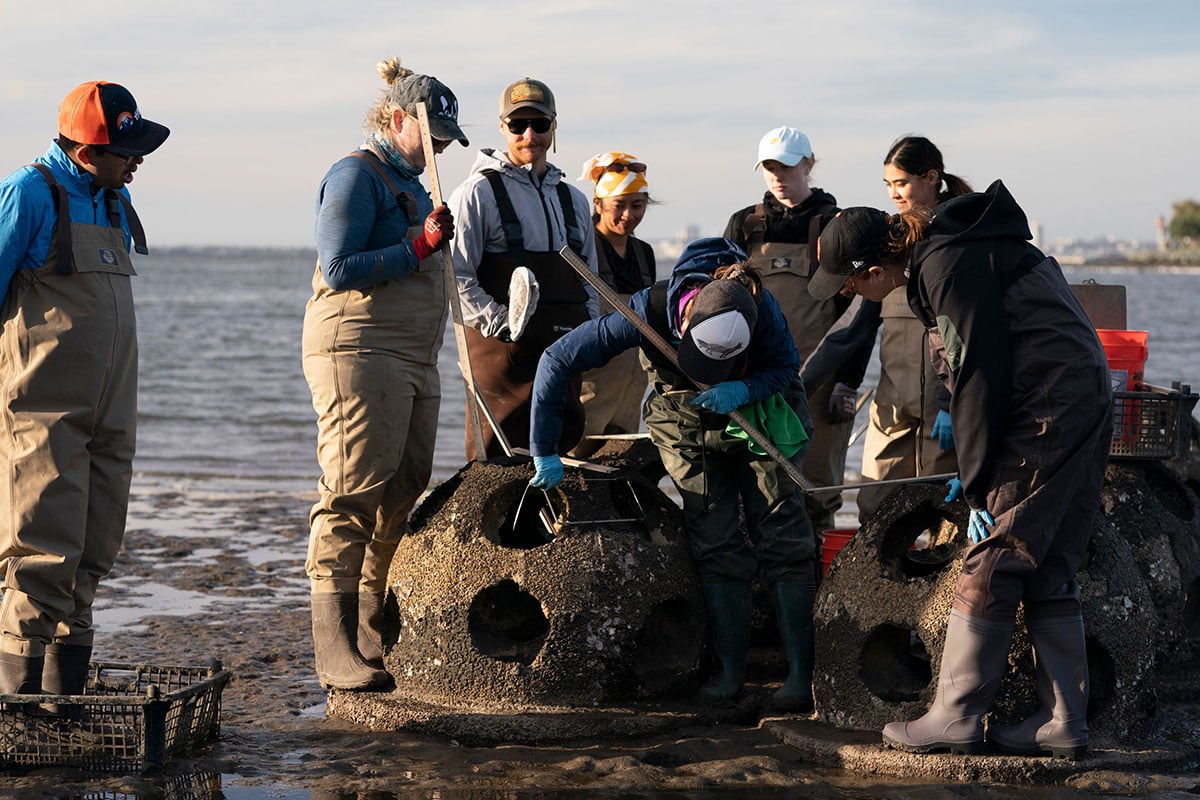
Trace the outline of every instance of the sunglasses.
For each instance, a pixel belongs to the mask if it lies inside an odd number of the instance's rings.
[[[626,163],[614,162],[603,167],[603,171],[615,173],[619,173],[627,171],[638,173],[642,173],[646,171],[646,164],[638,162]]]
[[[550,130],[552,123],[551,118],[541,117],[534,118],[525,118],[511,119],[505,123],[509,131],[514,135],[523,135],[527,129],[531,127],[536,134],[545,134]]]
[[[139,156],[129,156],[118,153],[99,145],[91,145],[92,152],[96,155],[109,155],[129,162],[135,160]]]

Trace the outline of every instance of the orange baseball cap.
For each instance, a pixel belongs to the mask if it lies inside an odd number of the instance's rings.
[[[121,85],[104,81],[90,81],[79,85],[66,96],[60,106],[58,121],[58,133],[80,144],[100,145],[113,152],[127,156],[144,156],[156,150],[166,139],[170,132],[167,127],[143,118],[131,93]]]

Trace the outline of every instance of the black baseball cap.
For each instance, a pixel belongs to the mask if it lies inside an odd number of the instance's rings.
[[[131,93],[121,85],[105,81],[90,81],[79,85],[66,96],[59,107],[58,130],[60,134],[79,144],[103,146],[107,150],[127,157],[144,156],[156,150],[166,139],[170,132],[167,127],[143,118]]]
[[[887,249],[890,232],[890,217],[885,211],[867,207],[852,207],[841,211],[826,225],[820,236],[818,250],[819,266],[808,285],[809,293],[818,300],[829,300],[841,291],[850,275],[868,267],[882,265],[887,259]]]
[[[712,385],[727,380],[740,361],[737,357],[748,348],[757,319],[757,305],[748,289],[736,280],[712,280],[703,286],[692,300],[687,329],[683,334],[678,352],[679,367],[689,379],[702,384]]]
[[[424,102],[429,120],[429,133],[433,138],[444,141],[456,140],[464,146],[469,146],[469,141],[463,132],[457,121],[458,111],[458,102],[453,92],[443,83],[434,77],[422,74],[413,73],[396,80],[390,90],[390,99],[397,103],[410,115],[417,117],[417,103]]]

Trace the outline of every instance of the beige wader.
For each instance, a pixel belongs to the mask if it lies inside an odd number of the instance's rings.
[[[809,357],[839,316],[834,300],[818,301],[808,291],[808,284],[817,266],[808,244],[751,241],[748,248],[752,263],[762,275],[764,286],[777,300],[787,321],[802,362]],[[845,458],[853,422],[835,423],[829,419],[829,401],[834,381],[829,380],[817,386],[805,387],[814,428],[802,469],[803,474],[818,487],[844,483]],[[842,504],[841,494],[837,491],[805,495],[805,503],[815,531],[833,528],[835,514]]]
[[[49,642],[92,646],[92,605],[99,580],[110,571],[123,539],[135,447],[137,376],[137,340],[130,276],[135,275],[122,228],[69,222],[69,233],[74,265],[59,265],[61,234],[53,237],[46,263],[37,269],[17,271],[4,303],[0,355],[0,572],[3,576],[3,601],[0,605],[0,652],[37,657]],[[58,225],[71,219],[59,213]]]
[[[903,478],[957,472],[955,450],[941,450],[937,440],[929,438],[938,412],[937,394],[940,382],[927,355],[926,328],[908,306],[906,290],[902,287],[888,294],[881,303],[882,333],[880,343],[881,373],[874,399],[870,408],[870,419],[864,443],[862,472],[865,478],[876,480]],[[857,499],[860,523],[865,523],[885,498],[901,487],[897,486],[874,486],[860,490]]]
[[[303,366],[318,417],[318,460],[322,470],[318,501],[310,513],[310,536],[306,568],[314,593],[384,593],[390,561],[406,528],[407,516],[430,482],[441,394],[436,360],[443,338],[448,307],[440,254],[434,253],[407,276],[359,290],[334,291],[327,286],[318,267],[313,278],[314,293],[307,306],[303,334]],[[422,232],[419,225],[408,229],[409,242]]]

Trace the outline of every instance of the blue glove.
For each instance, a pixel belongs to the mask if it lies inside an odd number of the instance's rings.
[[[690,406],[703,408],[721,414],[727,414],[746,404],[749,398],[749,387],[744,381],[728,381],[717,384],[706,390],[697,394],[690,402]]]
[[[989,532],[986,528],[995,524],[993,517],[987,510],[979,510],[971,509],[969,519],[968,536],[973,543],[978,543],[989,537]]]
[[[949,503],[963,497],[963,485],[957,476],[947,481],[946,485],[950,487],[949,492],[943,501]]]
[[[547,456],[534,456],[533,460],[535,467],[535,475],[530,481],[530,486],[538,489],[547,490],[552,489],[561,483],[564,473],[562,461],[558,455],[551,455]]]
[[[939,410],[935,419],[930,437],[932,439],[937,439],[941,450],[951,450],[954,446],[954,438],[950,413],[944,410]]]

